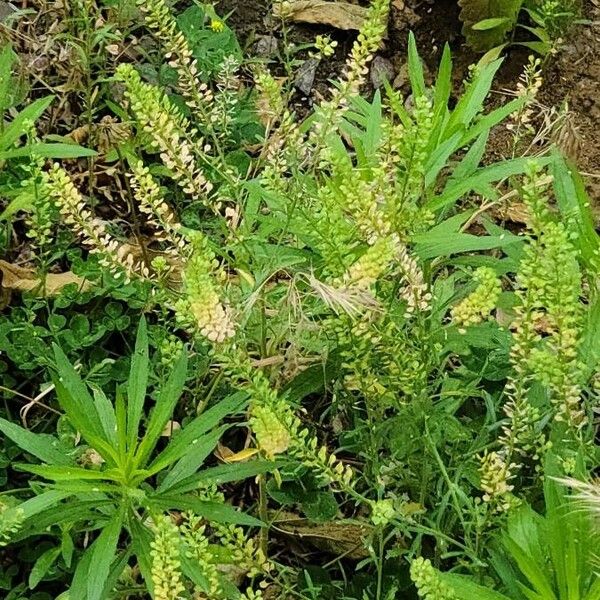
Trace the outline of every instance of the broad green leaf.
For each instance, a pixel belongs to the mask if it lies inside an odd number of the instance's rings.
[[[122,491],[122,487],[116,484],[91,480],[75,480],[69,481],[55,480],[52,488],[59,490],[69,492],[73,494],[92,494],[96,495],[113,494],[117,494]]]
[[[461,133],[457,131],[454,135],[444,141],[433,150],[428,159],[425,165],[425,188],[430,189],[436,182],[440,172],[446,166],[451,155],[454,154],[459,147],[458,144],[460,141]]]
[[[116,470],[98,471],[72,466],[57,466],[33,465],[18,463],[14,467],[20,470],[27,471],[54,481],[93,480],[105,480],[110,479],[118,473]]]
[[[110,566],[114,559],[116,554],[117,546],[122,526],[122,512],[120,511],[113,515],[111,519],[104,527],[100,535],[88,550],[92,552],[92,556],[87,583],[87,600],[101,600],[108,575],[110,570]]]
[[[128,547],[125,551],[121,553],[117,560],[113,561],[108,575],[104,583],[104,590],[103,597],[111,599],[112,597],[111,592],[113,592],[120,580],[123,572],[126,567],[133,552],[132,548]]]
[[[489,113],[478,118],[472,126],[464,133],[459,145],[461,147],[468,145],[475,139],[485,134],[489,134],[490,130],[498,124],[505,120],[509,116],[519,110],[525,103],[526,97],[521,97],[513,100],[494,110]],[[454,172],[452,178],[459,179]]]
[[[80,522],[94,520],[98,518],[100,510],[114,505],[113,501],[107,499],[97,498],[99,499],[80,501],[70,500],[57,506],[47,506],[43,509],[34,512],[29,516],[36,516],[27,521],[22,530],[14,536],[14,540],[18,541],[29,537],[37,533],[47,532],[48,527],[64,523],[70,524]],[[69,492],[55,491],[44,493],[46,494],[58,494],[60,500],[73,495]],[[59,504],[55,500],[54,505]]]
[[[144,582],[150,594],[153,598],[152,568],[151,549],[151,544],[153,537],[152,532],[136,518],[132,517],[128,522],[128,526],[132,540],[132,548],[137,560]]]
[[[117,433],[117,445],[119,456],[120,456],[126,459],[127,455],[127,410],[124,395],[121,386],[117,386],[115,400],[115,410]]]
[[[127,404],[127,442],[128,446],[132,451],[136,446],[138,434],[138,430],[145,400],[148,380],[149,366],[149,352],[146,320],[143,316],[140,321],[137,333],[134,353],[131,362],[131,366],[128,383]]]
[[[452,178],[458,181],[466,179],[475,173],[484,155],[489,135],[488,130],[480,135],[469,149],[458,165],[453,169]]]
[[[52,490],[34,497],[18,505],[25,519],[28,519],[50,508],[55,506],[70,495],[70,494],[58,491]]]
[[[210,584],[205,575],[205,571],[199,562],[190,557],[185,554],[181,555],[181,565],[183,573],[188,578],[205,593],[210,593]]]
[[[180,510],[182,511],[191,510],[197,515],[211,521],[259,527],[264,525],[261,521],[236,509],[229,505],[217,502],[202,500],[196,496],[188,495],[174,495],[160,494],[149,498],[149,503],[154,507],[163,510]]]
[[[463,23],[462,33],[466,38],[469,45],[478,52],[484,52],[495,46],[502,44],[506,36],[516,25],[518,16],[523,0],[458,0],[461,8],[460,18]],[[483,22],[490,23],[495,26],[491,28],[485,26],[479,30],[475,27]]]
[[[476,116],[483,110],[484,103],[491,89],[492,83],[496,74],[502,63],[500,59],[479,68],[475,77],[468,85],[465,91],[459,100],[450,118],[447,129],[447,135],[450,135],[457,131],[468,127]]]
[[[479,236],[463,233],[455,233],[450,236],[439,234],[433,234],[429,233],[414,236],[413,241],[415,244],[414,250],[417,255],[423,259],[429,259],[437,257],[448,257],[454,254],[460,253],[471,252],[501,248],[509,245],[522,243],[523,239],[508,232],[505,234],[497,236]]]
[[[525,97],[520,98],[516,98],[487,114],[480,117],[464,134],[460,142],[460,147],[465,146],[481,135],[489,133],[491,129],[503,121],[509,116],[520,109],[525,103]],[[458,179],[453,172],[452,176]]]
[[[434,118],[434,124],[432,136],[432,143],[439,143],[444,130],[443,124],[448,114],[448,104],[452,90],[452,72],[453,66],[451,53],[449,45],[445,44],[435,84],[433,104]],[[437,130],[439,134],[436,139],[435,133]]]
[[[0,213],[0,222],[10,219],[12,216],[21,211],[29,211],[34,207],[35,196],[29,188],[25,188],[25,190],[20,193],[10,201],[2,213]]]
[[[156,473],[174,463],[191,450],[197,444],[202,442],[201,437],[216,426],[227,416],[239,413],[247,403],[247,392],[238,392],[223,400],[207,411],[195,418],[182,429],[174,434],[170,442],[163,452],[154,460],[148,468],[151,474]]]
[[[44,552],[36,561],[31,569],[28,580],[29,589],[34,589],[41,582],[57,558],[60,554],[60,547],[53,547]]]
[[[597,271],[597,259],[600,248],[600,237],[596,231],[595,220],[591,209],[592,203],[585,187],[585,183],[577,171],[576,167],[563,158],[559,153],[555,152],[553,156],[552,171],[554,182],[554,189],[562,220],[572,233],[571,239],[579,251],[586,267],[593,272]]]
[[[92,563],[93,547],[88,547],[79,560],[77,564],[69,590],[69,598],[77,598],[77,600],[88,600],[87,595],[87,581]]]
[[[10,150],[5,150],[0,152],[0,160],[4,160],[34,155],[42,158],[69,159],[85,157],[96,156],[97,152],[75,144],[61,143],[41,143],[31,144]]]
[[[551,583],[547,578],[548,573],[543,570],[542,566],[537,563],[527,554],[523,550],[512,538],[506,536],[503,540],[503,544],[517,565],[519,569],[527,579],[528,584],[533,587],[532,591],[549,600],[555,600],[556,597],[553,591]]]
[[[57,448],[58,440],[45,434],[36,434],[16,424],[0,418],[0,431],[24,450],[42,461],[51,465],[68,465],[72,464],[71,458]]]
[[[97,423],[93,424],[88,418],[89,415],[85,415],[83,421],[79,420],[81,414],[77,412],[79,408],[78,403],[74,401],[73,397],[64,387],[56,376],[53,380],[58,400],[62,408],[68,413],[71,424],[79,431],[90,446],[97,451],[108,464],[117,465],[119,458],[114,448],[103,437],[104,433],[103,431],[98,435],[94,433],[95,425],[99,425],[99,417],[96,412]]]
[[[66,566],[69,568],[71,567],[73,554],[75,549],[73,539],[69,530],[63,529],[61,536],[61,543],[60,550],[61,554]]]
[[[81,433],[85,437],[89,434],[96,437],[103,437],[104,433],[102,429],[101,422],[95,403],[85,384],[60,347],[54,344],[54,352],[58,375],[57,390],[61,389],[65,392],[59,395],[59,401],[71,422]]]
[[[161,483],[158,490],[162,493],[168,490],[180,482],[196,473],[205,460],[217,445],[223,434],[226,430],[228,426],[224,426],[204,435],[197,443],[190,447],[188,446],[185,453],[172,468]],[[151,472],[157,472],[162,470],[159,463]]]
[[[105,436],[111,446],[116,447],[118,443],[117,436],[117,427],[115,411],[112,404],[101,389],[94,385],[90,385],[92,391],[95,404]]]
[[[441,574],[442,580],[448,584],[457,597],[457,600],[514,600],[505,595],[480,585],[474,582],[465,576],[447,573]]]
[[[17,115],[4,130],[0,136],[0,150],[11,152],[9,149],[19,138],[28,132],[27,124],[34,124],[53,101],[55,97],[51,95],[37,100],[33,102],[20,112]],[[7,158],[11,156],[4,156],[5,152],[0,152],[0,159]],[[28,156],[30,152],[27,152],[21,156]]]
[[[583,600],[600,600],[600,577],[595,576],[595,579],[586,595],[584,596]]]
[[[160,391],[154,408],[151,414],[147,430],[143,438],[138,447],[135,457],[135,464],[137,468],[145,464],[156,444],[165,426],[171,417],[174,409],[183,391],[187,374],[187,352],[183,351],[174,367],[172,372],[165,385]]]
[[[13,96],[11,88],[14,82],[12,75],[12,68],[17,58],[17,57],[10,44],[5,44],[0,51],[0,114],[10,108],[13,102]]]
[[[418,51],[416,41],[414,34],[411,31],[409,35],[408,54],[408,69],[413,95],[416,97],[424,96],[426,93],[426,88],[422,63]]]
[[[102,426],[102,422],[94,401],[87,387],[60,348],[54,343],[55,360],[57,365],[58,377],[53,378],[59,403],[66,413],[73,426],[78,429],[86,441],[108,462],[118,464],[119,458],[115,449],[107,438]]]
[[[499,27],[505,25],[510,24],[510,19],[503,17],[493,18],[485,19],[476,23],[471,28],[476,31],[485,31]]]
[[[488,184],[502,181],[515,175],[525,173],[528,167],[530,160],[529,158],[519,158],[509,160],[479,169],[470,177],[464,180],[449,180],[441,195],[433,198],[425,204],[429,210],[436,211],[452,205],[462,197],[476,189]],[[536,159],[542,166],[549,163],[550,159],[544,157]]]
[[[247,478],[273,471],[277,468],[278,463],[274,462],[259,460],[254,460],[246,463],[227,464],[202,470],[202,471],[182,481],[168,491],[171,494],[181,494],[193,491],[197,489],[201,486],[210,485],[218,485],[234,481],[241,481]]]

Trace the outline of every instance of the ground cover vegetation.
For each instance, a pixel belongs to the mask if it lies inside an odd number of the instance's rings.
[[[387,37],[390,0],[373,0],[338,79],[330,83],[328,95],[307,110],[295,110],[289,77],[296,59],[285,53],[277,64],[250,58],[216,5],[80,0],[53,8],[68,16],[57,35],[63,51],[79,59],[62,87],[24,79],[19,66],[27,39],[21,24],[51,17],[48,7],[24,8],[5,20],[6,42],[0,55],[2,307],[0,318],[0,478],[0,589],[7,600],[197,599],[500,600],[599,600],[598,556],[597,413],[600,390],[600,242],[585,181],[561,150],[566,132],[540,137],[536,119],[545,63],[581,16],[578,4],[552,1],[507,4],[460,1],[468,43],[485,53],[457,86],[450,46],[444,47],[434,73],[424,66],[416,39],[409,34],[406,61],[410,93],[404,96],[388,81],[370,90],[369,65]],[[508,101],[498,104],[492,94],[508,32],[518,19],[537,40],[518,41],[534,52]],[[495,161],[485,149],[499,128],[510,137],[510,153]],[[326,62],[338,43],[319,33],[309,55]],[[505,217],[511,210],[523,215],[518,227]]]

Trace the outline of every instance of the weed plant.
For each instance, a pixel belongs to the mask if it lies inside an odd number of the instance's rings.
[[[592,554],[597,525],[588,511],[573,511],[578,495],[563,484],[566,477],[586,482],[598,460],[595,437],[600,351],[599,244],[582,179],[556,150],[492,163],[484,159],[491,130],[509,126],[516,140],[531,127],[531,107],[539,86],[531,75],[509,103],[489,111],[487,100],[502,59],[482,59],[455,96],[451,51],[445,47],[433,85],[428,85],[414,37],[409,38],[408,62],[411,96],[405,99],[389,86],[369,97],[360,95],[370,63],[385,35],[390,2],[374,0],[338,82],[305,119],[292,112],[289,92],[263,64],[250,65],[253,87],[243,84],[241,50],[227,24],[207,5],[192,7],[178,17],[164,0],[140,3],[146,28],[154,35],[157,50],[141,65],[123,60],[108,83],[122,101],[106,104],[132,133],[114,144],[112,173],[128,197],[128,221],[106,212],[90,180],[82,186],[72,163],[46,161],[39,142],[29,139],[24,179],[28,200],[10,209],[26,211],[42,283],[59,261],[89,281],[86,291],[67,285],[56,298],[28,298],[0,323],[7,364],[46,381],[44,399],[52,411],[20,426],[8,403],[0,426],[5,438],[7,485],[0,498],[0,539],[9,557],[22,550],[28,558],[3,576],[9,599],[23,597],[27,588],[65,600],[117,598],[193,599],[344,598],[356,600],[501,598],[599,599]],[[527,220],[517,235],[489,215],[517,199]],[[6,374],[5,389],[17,385]],[[21,131],[10,144],[31,134]]]

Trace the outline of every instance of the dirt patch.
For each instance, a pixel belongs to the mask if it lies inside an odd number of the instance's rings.
[[[547,106],[559,106],[566,102],[570,111],[570,125],[573,130],[572,135],[576,137],[575,158],[579,167],[589,182],[588,188],[591,193],[596,206],[600,206],[600,136],[597,131],[600,124],[600,2],[597,7],[590,1],[587,14],[590,24],[582,26],[565,44],[556,58],[552,60],[545,76],[545,84],[539,101]]]
[[[556,55],[548,58],[544,74],[544,85],[540,94],[541,120],[548,117],[551,107],[558,109],[566,105],[570,112],[561,135],[566,138],[567,149],[587,178],[593,199],[600,207],[600,136],[596,135],[600,119],[600,0],[588,0],[585,7],[586,24],[578,26]],[[407,33],[410,29],[415,33],[421,54],[434,74],[444,43],[449,43],[453,50],[457,85],[462,80],[470,64],[478,57],[465,47],[460,32],[459,9],[455,0],[397,0],[393,4],[387,41],[380,54],[386,68],[395,76],[402,73],[406,60]],[[242,42],[251,53],[261,55],[261,49],[275,43],[278,54],[285,51],[284,44],[301,44],[310,42],[320,33],[330,34],[339,44],[336,56],[320,64],[316,71],[312,93],[301,99],[309,105],[326,93],[329,80],[339,75],[356,34],[315,26],[294,26],[283,28],[281,22],[272,18],[270,3],[263,0],[220,0],[219,9],[223,12],[231,12],[230,22],[239,34]],[[497,99],[501,99],[503,89],[514,90],[528,57],[528,50],[515,46],[507,54],[496,83]],[[507,155],[509,140],[505,132],[499,130],[490,142],[492,157],[497,160]],[[265,58],[276,59],[275,52]],[[302,59],[307,56],[298,53],[297,58]]]

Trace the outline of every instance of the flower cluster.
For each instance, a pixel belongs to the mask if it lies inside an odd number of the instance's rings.
[[[337,340],[337,347],[342,361],[341,365],[344,373],[344,388],[347,393],[357,392],[364,398],[371,409],[382,409],[399,406],[423,390],[427,380],[428,368],[423,359],[423,351],[414,341],[411,328],[406,329],[404,320],[397,320],[384,311],[363,311],[361,318],[341,317],[331,320],[330,327]]]
[[[383,142],[382,151],[395,166],[398,170],[398,179],[395,202],[391,202],[388,211],[396,229],[403,227],[402,217],[407,208],[407,203],[416,203],[423,191],[426,166],[426,162],[429,155],[428,149],[433,131],[434,119],[433,105],[426,95],[420,95],[416,97],[409,118],[400,118],[406,114],[401,98],[396,92],[392,92],[388,98],[389,106],[392,114],[397,117],[397,121],[385,121],[383,129]]]
[[[151,550],[150,554],[152,559],[151,572],[155,600],[179,600],[185,589],[182,581],[181,566],[181,542],[178,528],[168,515],[156,515],[153,520],[155,537],[151,543]]]
[[[335,50],[338,46],[338,42],[333,40],[328,36],[321,35],[317,35],[315,41],[315,47],[317,50],[317,58],[329,58],[335,54]]]
[[[138,0],[138,5],[145,14],[147,25],[156,32],[157,38],[163,47],[170,66],[176,70],[178,75],[178,86],[188,106],[197,113],[201,122],[207,123],[207,118],[213,98],[213,94],[206,84],[200,80],[197,64],[190,47],[184,35],[178,28],[176,20],[165,0]]]
[[[262,122],[268,126],[280,119],[286,109],[285,102],[281,90],[281,86],[275,78],[262,64],[254,69],[254,81],[256,90],[258,94],[257,109]]]
[[[358,94],[368,72],[368,65],[383,39],[387,28],[387,22],[390,5],[390,0],[374,0],[369,10],[369,14],[354,45],[348,58],[343,76],[331,99],[321,104],[317,113],[312,132],[319,138],[334,124],[339,122],[342,117],[344,110],[348,108],[351,99]],[[317,141],[317,146],[321,145]]]
[[[165,201],[159,186],[151,175],[149,169],[140,161],[136,161],[131,168],[131,187],[140,211],[147,216],[147,223],[153,226],[157,232],[161,240],[170,242],[170,251],[176,255],[182,254],[186,244],[185,238],[181,235],[180,226],[171,208]]]
[[[223,598],[223,592],[217,567],[214,561],[210,546],[209,538],[206,533],[206,526],[202,524],[200,518],[190,513],[186,513],[185,518],[179,529],[182,540],[185,546],[185,555],[190,559],[199,567],[206,581],[205,589],[197,589],[197,597],[213,600]]]
[[[395,504],[393,499],[382,499],[380,500],[371,502],[371,520],[375,526],[384,526],[386,525],[395,518],[398,512],[396,509]]]
[[[523,189],[523,198],[531,215],[531,228],[536,237],[530,241],[520,268],[517,294],[521,302],[518,308],[516,327],[528,328],[527,334],[533,338],[535,346],[525,356],[521,355],[536,378],[549,388],[552,400],[556,408],[556,418],[567,423],[571,428],[578,429],[586,423],[586,416],[581,404],[582,367],[578,355],[582,326],[582,308],[580,302],[582,283],[576,252],[565,224],[552,220],[546,207],[544,191],[539,184],[539,168],[532,164],[529,177]],[[526,325],[523,320],[530,320],[532,324]],[[519,343],[518,329],[515,342]]]
[[[457,600],[457,596],[450,587],[443,582],[439,573],[433,566],[430,560],[421,557],[417,557],[411,562],[410,571],[411,578],[417,588],[419,597],[425,600]]]
[[[533,163],[522,187],[522,196],[528,210],[530,235],[519,269],[517,280],[515,318],[512,324],[513,342],[510,355],[513,371],[505,390],[507,400],[503,409],[509,421],[502,427],[500,438],[501,449],[482,458],[482,486],[488,498],[499,497],[506,493],[508,482],[514,479],[525,459],[537,463],[548,446],[544,432],[544,421],[542,411],[531,403],[531,386],[536,381],[545,386],[554,407],[555,420],[565,422],[568,435],[577,434],[586,421],[586,415],[582,405],[582,387],[583,371],[579,356],[579,343],[582,328],[580,299],[581,275],[577,260],[577,255],[564,224],[555,221],[548,208],[548,199],[539,167]]]
[[[184,297],[178,301],[177,306],[179,319],[183,322],[188,322],[191,315],[194,324],[198,331],[211,342],[221,343],[235,335],[235,328],[232,314],[230,308],[220,300],[220,290],[215,277],[218,267],[218,262],[205,237],[199,231],[189,235],[192,249],[184,270]]]
[[[506,459],[500,452],[486,452],[481,459],[480,470],[480,486],[484,493],[483,500],[494,505],[495,509],[501,512],[506,511],[513,507],[516,503],[516,499],[512,493],[515,486],[511,484],[511,480],[515,477],[515,473],[518,467],[516,464],[507,464]]]
[[[218,92],[215,96],[211,104],[208,116],[212,130],[218,138],[225,138],[230,134],[239,106],[239,97],[238,88],[239,84],[236,74],[240,65],[238,59],[230,55],[224,59],[220,66],[216,81],[216,87]]]
[[[127,282],[133,277],[149,278],[151,274],[149,267],[142,261],[135,258],[127,245],[122,244],[108,232],[105,222],[94,216],[69,176],[58,164],[54,164],[50,170],[43,175],[45,191],[58,207],[65,222],[81,240],[91,253],[97,253],[100,257],[100,264],[106,268],[117,278],[124,275]]]
[[[44,190],[42,184],[45,159],[39,156],[32,149],[29,163],[22,166],[24,176],[21,184],[23,188],[30,188],[33,199],[32,211],[27,219],[27,235],[38,250],[43,251],[51,240],[54,218],[55,208],[51,200]],[[35,124],[27,120],[23,125],[23,129],[28,131],[28,145],[33,148],[39,141],[35,129]]]
[[[397,239],[393,236],[378,239],[373,245],[368,247],[364,254],[352,264],[337,284],[343,287],[355,287],[361,289],[367,289],[371,288],[388,268],[395,257],[397,253],[398,244]]]
[[[462,333],[466,332],[466,327],[477,324],[486,319],[494,308],[501,293],[501,285],[495,272],[491,269],[487,267],[480,267],[475,272],[473,277],[477,285],[476,289],[452,309],[451,313],[453,322],[457,325]]]
[[[303,425],[286,400],[274,390],[263,372],[254,368],[250,360],[243,352],[234,349],[224,358],[233,378],[246,388],[250,395],[250,426],[255,434],[258,447],[270,458],[285,451],[305,466],[313,470],[325,483],[337,485],[346,491],[351,490],[354,473],[350,467],[345,465],[329,452],[325,446],[320,446],[317,439]]]
[[[272,459],[278,454],[286,452],[290,446],[291,440],[290,433],[285,424],[281,419],[281,415],[287,412],[287,407],[284,400],[273,398],[270,403],[260,404],[253,404],[250,421],[250,426],[254,434],[259,448],[264,454],[268,458]],[[264,393],[276,395],[272,390],[268,391],[264,390]],[[257,385],[264,387],[266,384],[262,382]]]
[[[230,552],[234,564],[245,572],[249,578],[253,578],[271,571],[272,566],[257,543],[256,539],[248,537],[242,528],[238,526],[219,523],[213,523],[212,527],[214,535],[218,538],[222,546]],[[218,499],[223,503],[224,499],[221,494]]]
[[[529,61],[517,84],[516,97],[524,99],[524,103],[512,116],[512,120],[507,126],[508,129],[515,132],[515,141],[517,142],[524,132],[533,132],[532,121],[535,115],[534,107],[536,99],[543,84],[542,73],[542,60],[530,55]]]
[[[201,142],[194,139],[197,133],[191,126],[188,121],[170,102],[161,90],[154,86],[144,83],[136,69],[128,64],[121,64],[117,70],[117,77],[126,84],[126,94],[137,123],[148,136],[154,148],[159,151],[162,160],[180,186],[192,199],[201,201],[216,211],[220,208],[219,203],[212,198],[211,193],[213,186],[206,178],[198,163],[207,160],[206,154],[210,147],[203,147]]]
[[[424,312],[430,310],[432,296],[428,286],[424,279],[423,272],[414,257],[410,255],[407,247],[403,245],[399,248],[397,257],[399,269],[403,278],[404,286],[401,295],[407,304],[406,313],[407,317],[411,316],[416,312]]]

